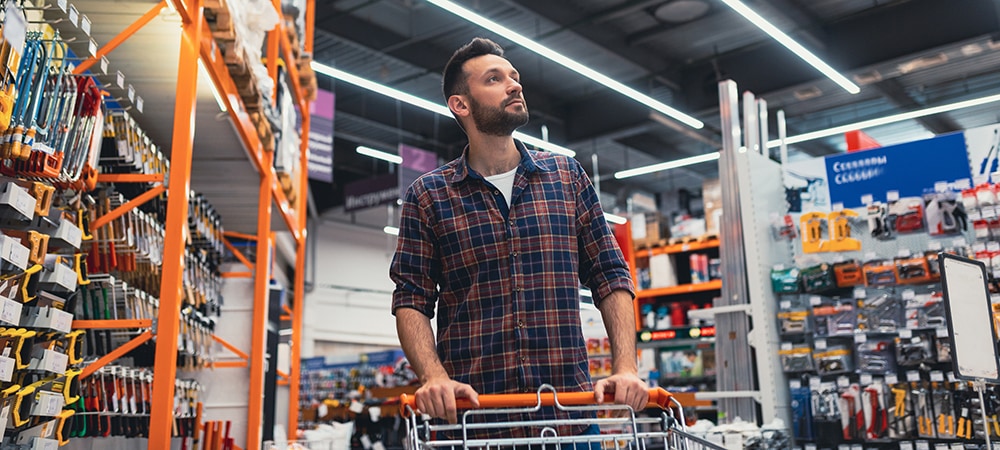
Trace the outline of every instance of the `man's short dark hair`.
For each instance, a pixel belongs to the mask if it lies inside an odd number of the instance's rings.
[[[446,103],[451,95],[468,94],[468,85],[467,78],[464,74],[463,67],[466,62],[477,57],[490,54],[502,57],[504,56],[504,50],[496,43],[488,39],[478,37],[456,50],[446,65],[443,71],[442,89]]]

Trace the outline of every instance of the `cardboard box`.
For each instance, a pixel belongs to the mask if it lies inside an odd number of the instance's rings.
[[[722,211],[722,201],[721,184],[719,179],[708,180],[703,183],[702,195],[706,224],[706,233],[719,235],[720,222]]]
[[[663,217],[657,213],[645,213],[641,214],[634,214],[631,218],[633,245],[635,248],[650,246],[656,246],[661,239],[668,239],[670,236],[668,222],[665,217]]]

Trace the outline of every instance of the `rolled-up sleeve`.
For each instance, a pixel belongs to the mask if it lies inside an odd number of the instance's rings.
[[[389,276],[395,284],[392,302],[392,312],[395,316],[397,309],[405,307],[416,309],[430,318],[434,317],[435,304],[438,297],[438,283],[440,268],[429,211],[429,202],[424,195],[422,200],[419,180],[408,188],[402,207],[397,245],[390,267]]]
[[[626,290],[635,298],[634,287],[628,265],[607,223],[596,191],[587,174],[576,160],[572,160],[574,165],[575,181],[577,192],[577,227],[580,264],[580,281],[591,290],[595,304],[599,306],[601,300],[615,290]]]

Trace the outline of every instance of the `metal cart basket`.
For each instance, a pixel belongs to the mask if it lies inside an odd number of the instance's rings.
[[[458,408],[466,410],[455,425],[437,425],[422,419],[420,414],[415,412],[415,397],[406,395],[401,396],[402,409],[407,421],[408,432],[404,446],[408,450],[446,450],[459,449],[490,450],[494,449],[529,450],[553,449],[558,450],[652,450],[656,449],[677,450],[725,450],[724,448],[685,432],[683,408],[673,396],[661,388],[650,389],[648,408],[658,407],[663,411],[660,417],[637,417],[631,407],[613,404],[613,397],[607,395],[605,403],[596,404],[593,392],[567,393],[557,394],[552,386],[544,385],[534,394],[479,395],[479,409],[472,409],[468,401],[459,400]],[[490,415],[500,418],[513,414],[532,414],[550,405],[561,410],[596,412],[596,418],[560,420],[517,421],[491,420]],[[602,434],[588,435],[559,436],[556,429],[568,425],[599,426]],[[531,437],[503,437],[516,434],[508,431],[527,428],[541,430]],[[490,430],[491,437],[487,439],[469,438],[472,431]],[[440,435],[449,433],[458,439],[438,439]],[[473,420],[474,416],[484,416],[477,420]]]

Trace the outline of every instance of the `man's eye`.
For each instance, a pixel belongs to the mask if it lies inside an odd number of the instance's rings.
[[[498,77],[494,76],[493,76],[487,79],[489,80],[486,81],[498,81]]]

